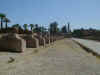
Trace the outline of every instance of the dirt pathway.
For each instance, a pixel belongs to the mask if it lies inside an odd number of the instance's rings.
[[[53,47],[47,48],[43,50],[35,55],[31,56],[33,55],[29,56],[25,61],[25,59],[16,64],[14,64],[11,66],[2,71],[2,73],[0,70],[0,75],[100,75],[100,59],[97,58],[91,54],[89,54],[86,52],[75,43],[71,40],[69,39],[65,39],[63,40],[57,41]]]

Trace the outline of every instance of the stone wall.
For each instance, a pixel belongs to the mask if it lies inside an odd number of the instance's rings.
[[[63,36],[55,36],[56,40],[60,40],[66,38]]]
[[[17,52],[15,51],[20,52],[21,52],[25,50],[26,49],[26,45],[25,40],[21,39],[18,35],[18,34],[13,33],[15,34],[11,33],[8,33],[10,34],[7,34],[1,37],[0,40],[0,51],[12,51]]]

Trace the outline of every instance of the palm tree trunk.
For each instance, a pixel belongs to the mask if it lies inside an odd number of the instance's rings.
[[[6,30],[8,27],[8,25],[6,21]]]
[[[31,26],[31,30],[32,32],[32,28]]]
[[[1,31],[3,28],[3,18],[1,18]]]

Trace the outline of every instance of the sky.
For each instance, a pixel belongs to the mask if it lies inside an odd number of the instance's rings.
[[[3,13],[7,15],[7,16],[11,21],[12,22],[8,25],[10,26],[14,24],[21,24],[19,25],[28,24],[40,24],[45,26],[46,27],[52,22],[57,21],[59,25],[59,27],[61,27],[66,24],[68,23],[66,22],[70,22],[71,28],[73,29],[82,28],[82,27],[87,29],[88,28],[93,28],[100,29],[100,0],[0,0],[0,13]]]

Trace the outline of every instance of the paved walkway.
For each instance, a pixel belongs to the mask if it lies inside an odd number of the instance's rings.
[[[2,69],[0,69],[0,75],[100,75],[100,59],[99,59],[94,56],[91,55],[93,54],[89,54],[86,52],[70,39],[65,39],[57,42],[56,42],[54,46],[52,47],[51,47],[44,49],[42,47],[42,51],[38,52],[40,53],[34,54],[29,54],[32,56],[26,56],[28,57],[24,59],[23,61],[23,59],[16,63],[11,63],[9,67]]]
[[[100,42],[94,41],[92,40],[80,39],[73,38],[73,40],[74,40],[86,47],[90,49],[94,52],[100,55]]]

